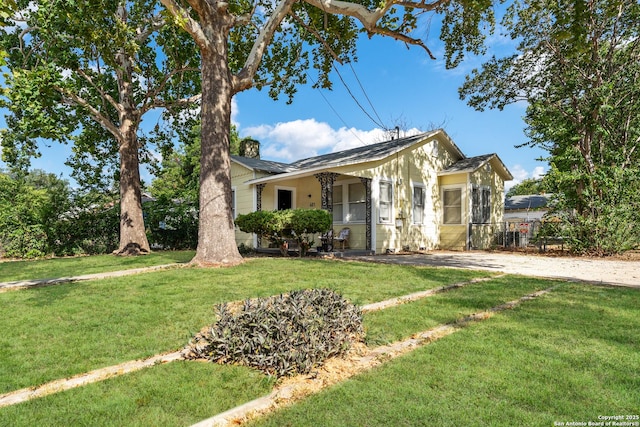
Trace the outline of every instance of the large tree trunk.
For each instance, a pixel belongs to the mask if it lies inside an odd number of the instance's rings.
[[[238,250],[235,240],[234,224],[232,216],[232,203],[229,142],[232,92],[230,73],[228,68],[226,31],[210,28],[223,23],[212,23],[206,32],[217,39],[209,49],[201,49],[202,59],[201,162],[199,204],[199,224],[197,252],[192,262],[199,265],[235,265],[241,263],[243,259]]]
[[[137,255],[150,253],[150,248],[146,235],[142,209],[138,149],[137,138],[134,126],[128,126],[127,130],[123,132],[126,137],[124,141],[120,141],[119,147],[120,167],[120,239],[119,248],[113,253],[119,255]]]
[[[142,208],[142,204],[137,131],[140,121],[139,113],[135,106],[133,91],[133,61],[124,47],[114,55],[118,66],[116,70],[120,108],[119,113],[119,131],[118,135],[120,166],[120,240],[119,247],[114,253],[120,255],[135,255],[146,254],[150,252],[150,248],[146,234]],[[121,4],[118,8],[117,16],[123,24],[127,22],[127,11],[125,5]]]

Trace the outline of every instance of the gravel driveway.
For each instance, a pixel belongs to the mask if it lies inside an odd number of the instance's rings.
[[[640,289],[640,261],[632,261],[609,259],[584,258],[564,256],[557,257],[540,255],[528,255],[516,253],[510,253],[475,251],[465,252],[435,251],[424,254],[359,256],[348,258],[368,261],[414,265],[437,266],[496,271],[508,273],[547,278],[556,278],[600,284],[633,287]]]

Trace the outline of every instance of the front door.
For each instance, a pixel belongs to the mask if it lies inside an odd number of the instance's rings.
[[[293,208],[293,193],[291,190],[281,189],[277,189],[277,210],[284,210]]]

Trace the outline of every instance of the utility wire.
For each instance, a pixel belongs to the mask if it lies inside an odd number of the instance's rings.
[[[334,113],[340,120],[344,124],[345,128],[349,130],[358,141],[363,145],[367,145],[352,129],[346,122],[325,96],[320,87],[317,87],[319,93]],[[310,78],[314,85],[316,85],[316,81],[307,72],[307,76]]]
[[[378,120],[381,124],[383,122],[370,99],[357,74],[353,66],[351,61],[349,61],[349,65],[364,95],[372,109]],[[383,126],[382,127],[385,131],[389,129]]]
[[[349,94],[357,105],[374,124],[379,127],[386,130],[386,127],[380,122],[376,121],[364,108],[356,98],[338,70],[334,62],[333,67],[340,79]]]
[[[332,64],[333,67],[347,91],[354,101],[365,115],[378,127],[386,132],[390,130],[382,123],[382,121],[355,72],[354,69],[350,62],[350,66],[355,77],[369,104],[373,110],[378,120],[374,119],[365,109],[356,98],[340,73],[334,62]],[[351,129],[324,95],[318,86],[321,95],[325,101],[343,123],[347,129]],[[363,145],[367,145],[352,131],[351,132]],[[312,28],[319,33],[319,32],[312,20],[310,22]],[[303,3],[304,8],[309,16],[305,3]],[[315,83],[312,77],[307,73],[308,77]],[[325,12],[325,27],[326,25],[326,9]],[[325,50],[328,47],[324,46]]]

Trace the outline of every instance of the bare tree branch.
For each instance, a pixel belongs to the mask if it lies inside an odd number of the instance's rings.
[[[377,27],[369,32],[369,36],[376,34],[387,36],[406,43],[409,44],[418,46],[424,49],[432,60],[435,60],[436,58],[428,47],[424,43],[422,40],[410,37],[405,34],[392,31],[384,28]]]

